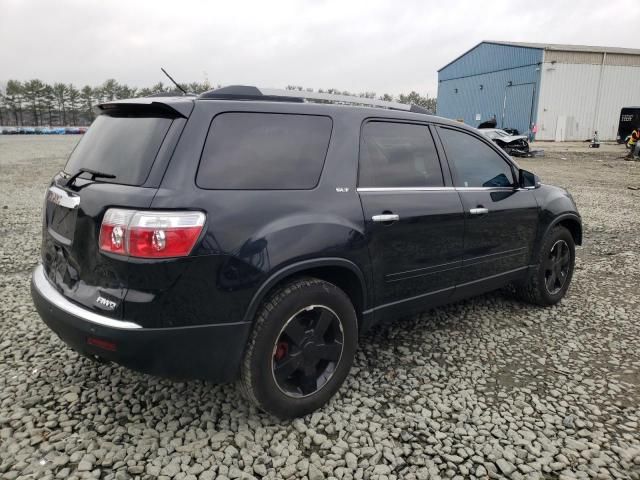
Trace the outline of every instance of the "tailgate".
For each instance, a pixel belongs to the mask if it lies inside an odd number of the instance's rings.
[[[105,184],[89,185],[78,193],[63,188],[62,176],[57,176],[46,193],[42,251],[42,261],[47,277],[64,296],[90,309],[114,318],[122,318],[122,300],[127,293],[128,262],[121,257],[105,255],[98,250],[98,242],[101,220],[107,208],[113,204],[137,208],[148,208],[157,189]]]
[[[67,298],[97,313],[115,318],[123,318],[123,301],[128,289],[129,262],[126,257],[112,255],[99,251],[99,234],[103,217],[107,209],[113,207],[144,209],[150,206],[171,154],[186,120],[177,113],[151,108],[147,105],[123,105],[108,110],[97,118],[69,158],[64,171],[55,176],[46,193],[43,220],[42,262],[47,276],[55,288]]]

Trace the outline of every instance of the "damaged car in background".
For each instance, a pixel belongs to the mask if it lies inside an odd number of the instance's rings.
[[[501,148],[509,155],[517,157],[523,157],[530,156],[534,153],[530,151],[529,141],[526,135],[511,135],[502,129],[490,128],[483,128],[478,130],[489,138]]]

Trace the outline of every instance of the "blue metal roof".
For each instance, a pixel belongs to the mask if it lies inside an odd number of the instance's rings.
[[[508,45],[485,41],[480,43],[438,70],[439,81],[465,77],[514,68],[536,65],[542,62],[543,50],[539,48]]]

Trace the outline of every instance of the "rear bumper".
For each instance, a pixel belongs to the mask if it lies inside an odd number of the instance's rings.
[[[197,326],[165,328],[143,328],[135,323],[117,320],[94,313],[68,300],[53,287],[40,264],[33,272],[31,284],[31,294],[36,308],[43,321],[66,343],[79,353],[115,362],[129,368],[154,375],[184,378],[199,378],[221,383],[232,381],[237,377],[241,360],[250,330],[250,322],[244,322]]]

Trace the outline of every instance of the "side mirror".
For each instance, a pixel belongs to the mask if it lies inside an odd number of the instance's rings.
[[[535,174],[526,170],[520,169],[519,172],[519,177],[518,182],[520,188],[531,189],[539,188],[541,184],[539,177]]]

